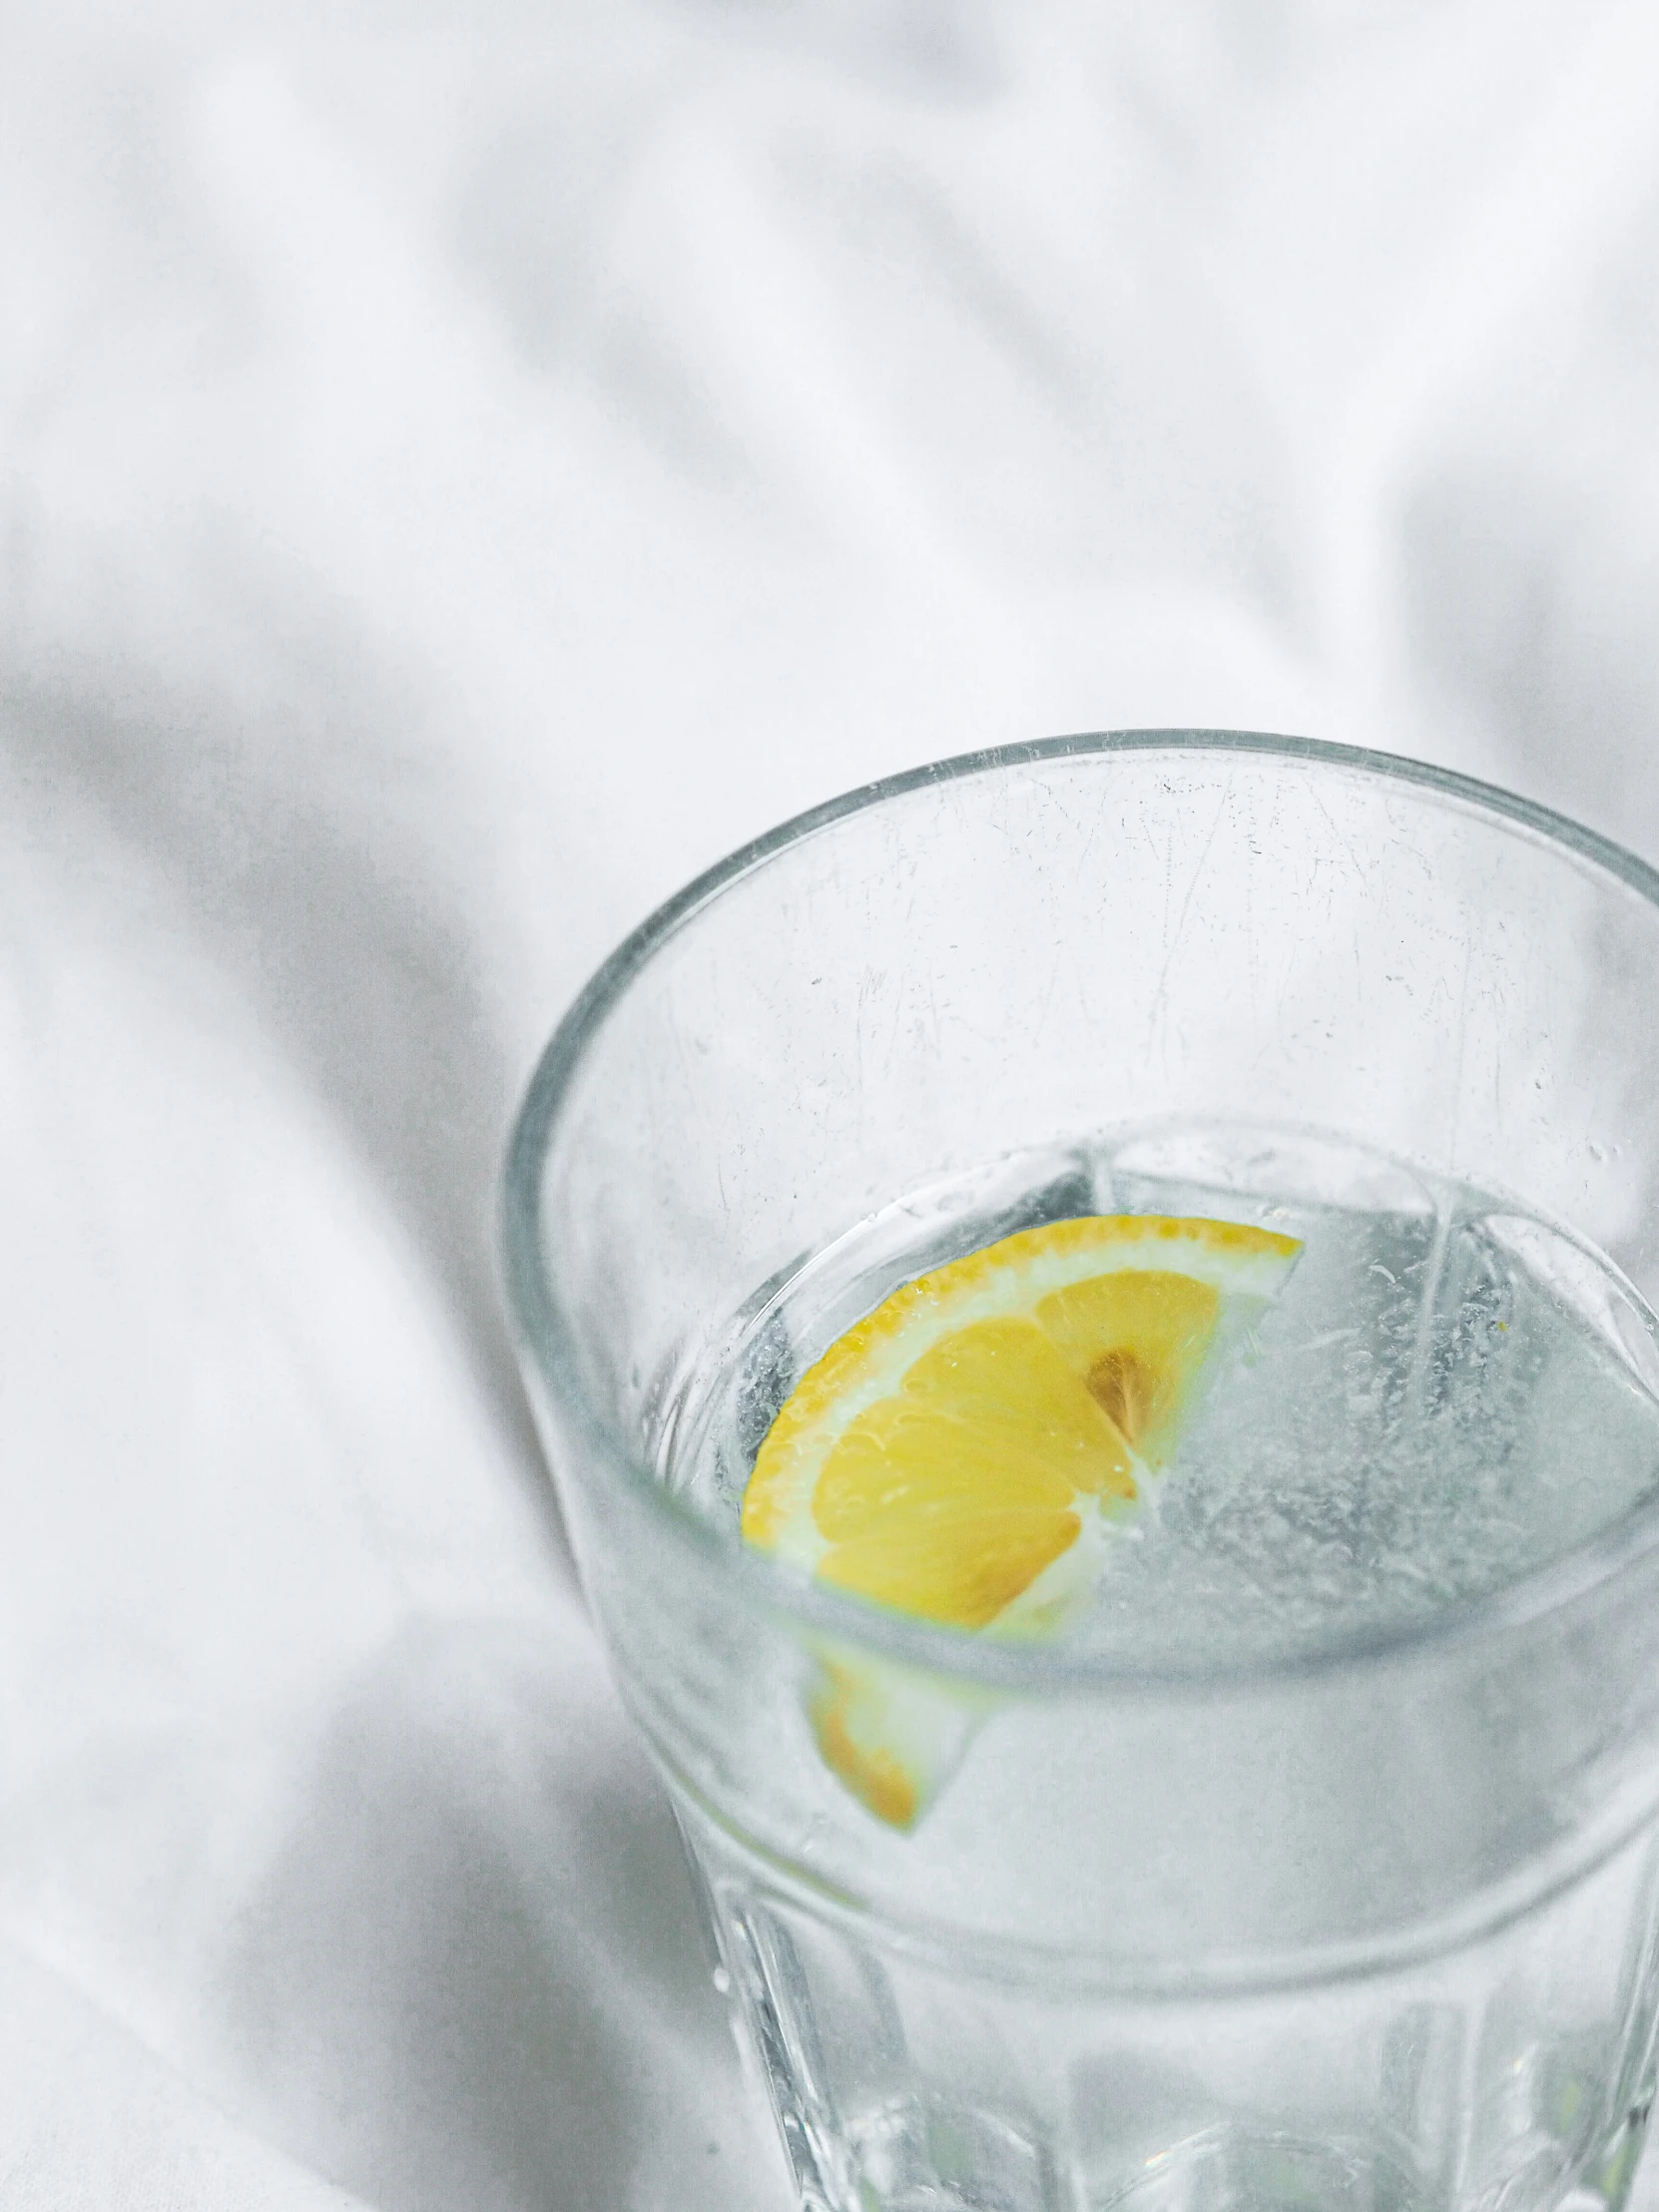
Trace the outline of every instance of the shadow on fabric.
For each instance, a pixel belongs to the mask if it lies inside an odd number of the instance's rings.
[[[267,2134],[386,2212],[529,2212],[630,2203],[667,2146],[701,2153],[678,2201],[727,2205],[743,2197],[705,2116],[742,2110],[745,2096],[710,1978],[672,1818],[643,1762],[616,1733],[614,1709],[573,1698],[546,1650],[507,1632],[411,1630],[356,1687],[319,1754],[301,1819],[225,1959],[221,1985],[226,2039]]]

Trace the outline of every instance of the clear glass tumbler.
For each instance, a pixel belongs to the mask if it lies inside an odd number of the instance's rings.
[[[1088,1150],[1101,1131],[1205,1125],[1320,1131],[1272,1172],[1313,1195],[1341,1144],[1490,1190],[1600,1248],[1634,1288],[1627,1338],[1659,1281],[1659,878],[1628,854],[1513,798],[1407,763],[1284,738],[1156,732],[1059,741],[949,762],[829,804],[731,857],[652,917],[595,977],[556,1035],[530,1089],[508,1164],[506,1266],[525,1368],[589,1597],[628,1702],[665,1777],[804,2205],[818,2212],[1210,2212],[1210,2207],[1616,2207],[1629,2184],[1650,2102],[1659,1974],[1659,1508],[1643,1503],[1513,1582],[1426,1614],[1246,1655],[1000,1644],[885,1612],[792,1574],[736,1535],[743,1465],[778,1398],[859,1306],[847,1290],[753,1363],[757,1328],[810,1261],[907,1192],[979,1192],[929,1230],[933,1260],[1024,1220],[1092,1210]],[[809,1719],[817,1689],[830,1667],[860,1669],[959,1729],[959,1769],[910,1833],[875,1820],[825,1768]],[[714,1403],[726,1405],[723,1452],[707,1447]]]

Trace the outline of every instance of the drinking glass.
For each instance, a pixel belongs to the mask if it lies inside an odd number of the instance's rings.
[[[731,856],[651,917],[588,984],[539,1065],[512,1144],[505,1197],[506,1274],[526,1375],[594,1617],[677,1812],[730,1994],[811,2212],[1218,2212],[1221,2207],[1617,2207],[1629,2186],[1652,2093],[1659,1925],[1659,1510],[1644,1503],[1510,1583],[1401,1621],[1344,1622],[1288,1648],[1243,1652],[998,1643],[879,1609],[798,1575],[737,1536],[743,1471],[782,1393],[862,1308],[847,1290],[795,1330],[767,1324],[806,1265],[904,1194],[943,1187],[980,1195],[933,1218],[927,1265],[1025,1220],[1092,1211],[1083,1162],[1099,1131],[1196,1127],[1310,1131],[1274,1154],[1275,1182],[1314,1201],[1353,1158],[1413,1161],[1447,1182],[1489,1189],[1605,1253],[1628,1285],[1602,1316],[1651,1387],[1653,1355],[1641,1304],[1659,1286],[1659,878],[1627,853],[1520,800],[1405,761],[1293,739],[1204,732],[1115,734],[1009,748],[914,772],[822,807]],[[958,1767],[910,1833],[877,1821],[824,1766],[810,1718],[826,1669],[858,1668],[958,1732]],[[1560,1481],[1575,1482],[1599,1445],[1565,1420]]]

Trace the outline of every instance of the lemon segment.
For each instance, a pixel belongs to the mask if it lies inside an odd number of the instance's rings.
[[[1054,1634],[1092,1594],[1111,1529],[1167,1464],[1220,1345],[1248,1325],[1282,1287],[1303,1248],[1297,1240],[1246,1225],[1156,1216],[1087,1217],[1023,1231],[911,1281],[838,1339],[799,1382],[762,1443],[742,1504],[743,1537],[827,1583],[893,1611],[972,1633],[1028,1638]],[[978,1725],[958,1700],[911,1682],[887,1662],[821,1657],[807,1704],[821,1754],[831,1771],[885,1824],[907,1830],[936,1792]]]
[[[976,1323],[939,1341],[906,1372],[898,1391],[858,1413],[831,1447],[818,1476],[812,1508],[815,1527],[828,1544],[816,1567],[821,1579],[918,1616],[973,1630],[987,1625],[1075,1540],[1081,1527],[1074,1504],[1079,1494],[1135,1496],[1130,1455],[1118,1430],[1037,1325],[1018,1318]]]
[[[946,1683],[894,1664],[826,1648],[819,1652],[805,1706],[821,1758],[841,1784],[883,1824],[902,1833],[910,1830],[958,1764],[994,1700],[986,1693]]]
[[[1084,1376],[1087,1388],[1123,1438],[1149,1466],[1161,1466],[1168,1452],[1181,1408],[1216,1329],[1222,1296],[1215,1285],[1175,1273],[1126,1270],[1089,1279],[1041,1300],[1034,1320],[1064,1360]]]

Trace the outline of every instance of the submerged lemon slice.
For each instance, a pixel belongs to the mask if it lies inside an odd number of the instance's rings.
[[[972,1632],[1029,1637],[1053,1633],[1089,1596],[1110,1522],[1128,1511],[1167,1461],[1219,1347],[1277,1295],[1303,1248],[1298,1240],[1241,1224],[1150,1215],[1070,1219],[1021,1232],[910,1282],[840,1338],[802,1379],[761,1444],[741,1512],[745,1539],[825,1581],[898,1612]],[[898,1686],[888,1665],[825,1657],[809,1709],[824,1760],[877,1817],[900,1829],[912,1826],[966,1735],[942,1724],[940,1700]]]

